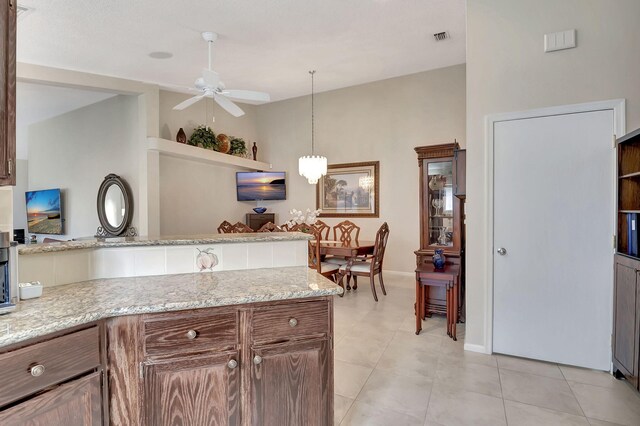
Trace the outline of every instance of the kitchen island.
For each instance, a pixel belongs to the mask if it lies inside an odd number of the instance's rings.
[[[290,424],[327,425],[333,422],[333,297],[343,290],[305,266],[289,267],[120,278],[100,279],[46,288],[41,299],[20,302],[17,311],[0,318],[0,371],[5,379],[0,391],[0,424],[62,424],[66,425],[131,424],[167,425],[172,424],[209,425]]]

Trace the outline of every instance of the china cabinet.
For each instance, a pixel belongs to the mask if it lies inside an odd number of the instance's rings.
[[[1,0],[0,5],[0,186],[7,185],[15,185],[16,134],[15,129],[16,111],[15,107],[16,95],[16,0]]]
[[[420,169],[419,184],[420,210],[420,247],[415,253],[418,266],[432,263],[432,258],[436,249],[442,249],[448,263],[460,265],[460,269],[464,272],[464,230],[462,216],[463,212],[462,207],[463,202],[456,194],[464,185],[464,161],[456,161],[462,157],[455,154],[460,152],[458,143],[451,143],[414,148],[418,157],[418,164]],[[429,302],[426,309],[427,315],[433,312],[442,313],[446,312],[446,299],[444,291],[440,288],[433,287],[429,291],[428,298]],[[463,302],[463,297],[460,297],[459,310]],[[465,273],[461,272],[462,278]]]

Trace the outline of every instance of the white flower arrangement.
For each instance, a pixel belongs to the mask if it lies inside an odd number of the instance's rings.
[[[299,210],[293,209],[289,212],[292,217],[286,224],[291,227],[298,224],[303,224],[312,225],[316,223],[317,217],[320,213],[320,210],[312,210],[308,209],[304,212]]]

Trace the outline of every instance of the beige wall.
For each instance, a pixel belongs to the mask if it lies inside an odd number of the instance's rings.
[[[316,134],[316,152],[326,156],[330,164],[380,160],[380,218],[354,219],[362,228],[361,239],[373,239],[378,228],[385,220],[390,224],[389,246],[385,258],[386,270],[412,272],[415,268],[415,257],[413,251],[419,248],[418,163],[413,148],[417,146],[451,142],[456,138],[464,147],[465,135],[465,65],[444,68],[318,94],[315,99]],[[287,201],[264,202],[272,211],[278,214],[281,222],[289,219],[289,209],[315,209],[316,188],[298,174],[298,158],[311,152],[310,96],[306,96],[269,104],[258,107],[258,132],[264,154],[273,164],[274,169],[287,171]],[[344,219],[326,219],[332,225]],[[323,75],[319,71],[316,79],[321,79]]]
[[[125,179],[131,188],[134,199],[134,213],[139,199],[138,182],[138,159],[136,151],[138,144],[138,105],[136,97],[119,95],[30,126],[28,136],[29,151],[28,170],[28,190],[59,188],[63,191],[62,209],[65,221],[63,225],[65,236],[51,236],[55,238],[70,238],[85,237],[94,235],[99,224],[96,208],[96,198],[99,187],[106,175],[113,172]],[[134,214],[133,226],[137,226],[137,215]]]
[[[160,229],[161,235],[176,235],[200,233],[215,233],[218,225],[224,220],[236,221],[243,220],[246,212],[250,212],[255,203],[241,203],[236,201],[235,180],[236,169],[227,167],[207,165],[161,155],[159,167]],[[175,140],[178,130],[182,126],[188,138],[196,126],[205,123],[213,128],[214,132],[242,137],[248,145],[257,139],[256,125],[257,121],[256,106],[242,104],[245,115],[238,118],[232,116],[208,99],[201,101],[182,111],[173,111],[173,107],[190,96],[161,90],[159,100],[160,138]],[[215,116],[215,123],[211,122],[212,112]],[[260,151],[260,160],[265,158]]]
[[[485,147],[483,119],[487,114],[525,110],[535,108],[619,98],[627,98],[627,131],[640,127],[640,30],[638,22],[640,15],[640,1],[636,0],[474,0],[467,2],[467,224],[467,319],[465,343],[482,347],[486,345],[484,329],[486,320],[491,313],[487,311],[486,300],[489,285],[486,281],[486,248],[488,237],[485,232],[485,212],[486,204],[484,154]],[[543,34],[573,28],[577,29],[577,48],[549,53],[543,53]]]

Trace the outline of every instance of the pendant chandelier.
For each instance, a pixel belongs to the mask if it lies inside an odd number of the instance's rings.
[[[311,131],[311,155],[299,157],[299,174],[307,179],[310,184],[317,184],[319,179],[327,173],[327,158],[323,156],[318,156],[314,155],[314,75],[316,71],[308,71],[311,76],[311,124],[312,122]]]

